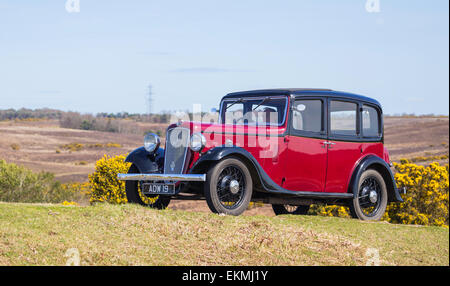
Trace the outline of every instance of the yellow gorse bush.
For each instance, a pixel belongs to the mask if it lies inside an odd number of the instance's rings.
[[[77,206],[78,204],[78,203],[71,201],[72,202],[65,201],[61,204],[64,206]]]
[[[428,166],[421,166],[406,162],[393,164],[397,171],[395,177],[398,187],[407,187],[407,194],[403,196],[404,203],[389,204],[384,219],[392,223],[413,224],[426,225],[445,226],[449,226],[449,164],[443,166],[438,163],[432,163]]]
[[[349,207],[330,205],[312,205],[309,211],[309,214],[311,214],[330,217],[342,217],[349,218],[351,217],[348,208]]]
[[[127,203],[125,188],[125,182],[117,180],[117,173],[127,173],[131,163],[124,162],[125,160],[125,155],[121,155],[112,157],[106,155],[95,163],[95,172],[89,175],[89,180],[91,187],[91,194],[90,201],[91,203],[98,202],[106,202],[114,204],[118,204]]]
[[[448,227],[449,223],[449,164],[443,166],[436,162],[432,163],[428,166],[421,166],[410,163],[405,159],[400,163],[393,163],[396,170],[395,178],[398,188],[407,187],[407,195],[402,195],[404,203],[392,203],[388,205],[383,220],[393,223],[404,224],[430,225]],[[347,207],[339,206],[313,206],[309,213],[318,215],[327,216],[350,217],[349,211]]]

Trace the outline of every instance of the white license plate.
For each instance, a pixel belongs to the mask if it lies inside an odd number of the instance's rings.
[[[175,185],[173,184],[152,183],[145,183],[143,187],[143,194],[147,194],[145,195],[152,194],[159,194],[166,195],[175,194]]]

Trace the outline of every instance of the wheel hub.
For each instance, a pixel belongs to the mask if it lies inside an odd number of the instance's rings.
[[[369,199],[371,203],[376,203],[378,199],[378,196],[376,191],[372,190],[371,190],[369,194]]]
[[[234,179],[230,176],[226,176],[221,180],[221,184],[220,182],[222,188],[227,189],[233,194],[237,194],[239,192],[239,188],[240,186],[238,181]]]
[[[229,184],[229,189],[232,194],[237,194],[239,191],[239,182],[236,180],[231,180]]]

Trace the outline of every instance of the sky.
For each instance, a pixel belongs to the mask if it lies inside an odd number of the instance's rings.
[[[290,1],[239,0],[216,1],[78,0],[55,0],[0,0],[0,109],[15,108],[51,108],[89,113],[106,112],[146,113],[149,109],[147,102],[148,85],[152,85],[153,100],[150,110],[155,112],[182,110],[192,110],[193,104],[201,103],[203,112],[218,106],[221,98],[229,92],[270,88],[327,88],[360,94],[377,99],[383,106],[385,114],[449,114],[449,0],[296,0]],[[368,8],[367,1],[372,1]]]

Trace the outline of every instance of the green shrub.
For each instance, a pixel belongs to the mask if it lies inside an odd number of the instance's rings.
[[[42,203],[59,203],[65,200],[73,200],[77,195],[72,189],[66,188],[59,182],[54,180],[54,175],[47,172],[35,173],[24,167],[12,163],[8,163],[3,160],[0,160],[0,201],[11,202]]]

